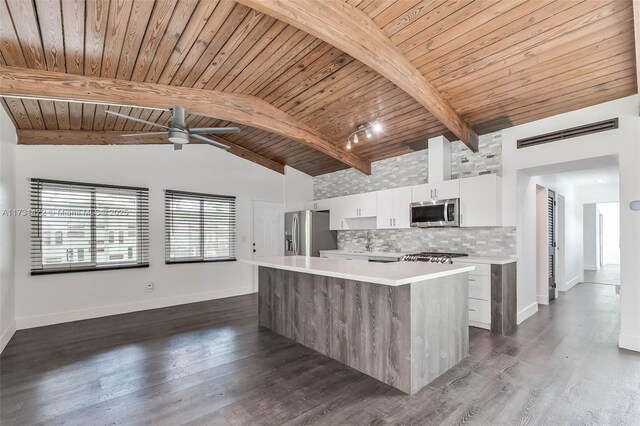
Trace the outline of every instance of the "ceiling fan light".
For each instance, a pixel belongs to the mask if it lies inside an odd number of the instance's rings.
[[[357,133],[356,134],[355,133],[353,137],[353,141],[356,145],[358,142],[358,137]]]
[[[184,132],[186,131],[181,131],[173,129],[168,132],[168,139],[171,143],[178,144],[187,144],[189,139],[188,133]]]
[[[370,132],[369,128],[366,128],[365,130],[366,136],[367,138],[371,138],[372,136],[371,132]]]
[[[351,140],[348,140],[348,142],[346,146],[347,151],[348,150],[351,150],[352,146],[351,144]]]
[[[379,122],[375,122],[373,125],[373,129],[376,133],[380,133],[382,130],[382,126]]]

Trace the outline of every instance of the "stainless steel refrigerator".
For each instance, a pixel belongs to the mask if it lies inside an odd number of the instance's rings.
[[[326,250],[337,249],[337,232],[330,230],[329,212],[321,211],[304,210],[304,211],[291,212],[285,213],[285,255],[290,256],[294,255],[319,257],[319,250]]]

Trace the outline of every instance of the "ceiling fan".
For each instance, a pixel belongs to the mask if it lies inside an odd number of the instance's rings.
[[[189,143],[189,138],[226,150],[231,147],[203,136],[207,134],[219,134],[240,133],[239,127],[217,127],[195,128],[188,128],[185,122],[186,110],[182,107],[177,105],[170,110],[172,115],[171,123],[171,127],[133,117],[106,109],[106,113],[134,121],[165,129],[165,131],[128,134],[122,136],[127,137],[167,134],[169,142],[173,143],[175,150],[181,150],[183,145]]]

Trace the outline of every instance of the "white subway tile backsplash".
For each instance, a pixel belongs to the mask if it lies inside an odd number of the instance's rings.
[[[473,255],[492,256],[516,256],[516,227],[491,227],[487,228],[419,228],[387,230],[351,231],[338,231],[338,248],[342,250],[364,250],[368,240],[371,251],[405,252],[435,251],[468,253]]]

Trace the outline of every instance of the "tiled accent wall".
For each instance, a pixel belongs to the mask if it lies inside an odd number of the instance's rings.
[[[495,173],[500,174],[502,171],[502,141],[501,132],[497,132],[492,134],[482,135],[479,139],[479,151],[475,153],[468,149],[464,144],[459,142],[452,145],[451,155],[452,157],[452,179],[481,175],[479,174]]]
[[[358,231],[338,231],[338,249],[355,250],[365,249],[367,242],[371,249],[377,251],[411,252],[426,251],[448,251],[490,256],[516,256],[516,227],[493,227],[491,228],[444,228]],[[372,174],[367,176],[353,169],[350,169],[314,177],[314,199],[321,199],[426,183],[428,179],[428,149],[372,163]],[[452,178],[468,177],[488,173],[501,173],[501,132],[480,136],[478,153],[473,153],[458,141],[452,145]]]
[[[393,230],[338,231],[338,248],[344,250],[363,250],[368,247],[373,251],[413,253],[413,252],[428,251],[456,252],[487,256],[516,256],[516,227],[492,227],[490,228],[417,228]]]
[[[322,199],[392,188],[421,184],[428,182],[428,150],[424,150],[372,163],[372,174],[367,176],[354,169],[349,169],[314,177],[314,199]],[[501,132],[485,135],[479,138],[479,153],[472,153],[462,142],[455,142],[452,146],[452,178],[465,177],[488,173],[501,173]]]

